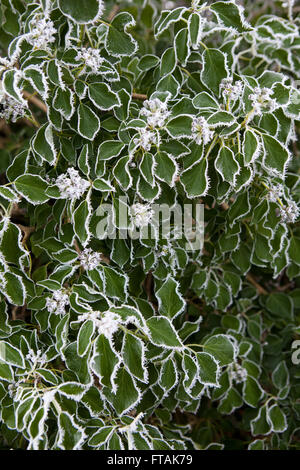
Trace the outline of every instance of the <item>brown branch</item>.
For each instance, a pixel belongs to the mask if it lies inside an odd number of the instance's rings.
[[[41,110],[46,113],[47,113],[47,107],[40,99],[28,92],[24,90],[23,92],[23,96],[31,103],[38,107]]]
[[[76,251],[80,256],[81,252],[81,251],[78,244],[76,240],[74,240],[74,247]]]
[[[246,279],[255,287],[259,293],[259,294],[264,295],[268,295],[268,292],[254,279],[252,275],[248,273],[246,276]]]
[[[149,271],[146,276],[144,283],[144,287],[147,295],[148,301],[151,301],[152,291],[153,280],[153,276],[151,271]]]
[[[147,99],[147,95],[143,94],[136,93],[132,93],[132,98],[134,99],[141,100],[145,100]]]
[[[13,203],[12,210],[11,208],[10,215],[11,219],[13,219],[24,218],[24,217],[26,214],[26,209],[19,208],[18,204],[17,203]],[[21,197],[20,198],[21,200]]]
[[[23,245],[26,244],[26,243],[29,238],[32,232],[33,233],[35,231],[35,227],[33,226],[30,227],[19,224],[16,225],[21,229],[21,230],[24,234],[24,236],[22,240],[22,243]]]
[[[230,206],[225,202],[224,201],[221,205],[221,206],[226,212],[228,210]]]
[[[11,311],[12,319],[12,320],[16,320],[17,318],[17,311],[19,307],[17,306],[13,306]]]
[[[107,18],[109,23],[110,22],[111,22],[120,9],[120,6],[118,5],[114,5],[113,9],[112,9]]]

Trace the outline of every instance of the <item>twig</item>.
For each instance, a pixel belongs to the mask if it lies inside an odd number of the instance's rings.
[[[132,93],[132,98],[135,99],[141,100],[145,100],[147,99],[147,95],[143,94],[136,93]]]
[[[152,294],[152,288],[153,280],[153,276],[151,271],[149,271],[146,276],[144,283],[144,287],[149,301],[150,301]]]
[[[120,9],[120,6],[118,5],[114,5],[114,6],[107,18],[109,23],[111,22]]]
[[[221,205],[221,206],[225,211],[229,209],[229,205],[225,202],[224,201]]]
[[[23,245],[26,244],[26,243],[29,238],[32,232],[33,233],[35,231],[35,227],[34,226],[30,226],[30,227],[19,224],[16,225],[21,229],[21,230],[24,234],[24,236],[22,240],[22,243]]]
[[[252,285],[256,287],[257,291],[262,295],[268,295],[268,292],[254,279],[252,275],[248,273],[246,276],[246,278]]]
[[[13,306],[11,311],[12,319],[12,320],[16,320],[17,318],[17,311],[19,307],[17,306]]]
[[[74,240],[74,247],[76,251],[80,256],[81,252],[81,251],[78,244],[76,240]]]
[[[47,113],[47,107],[40,99],[28,92],[24,90],[23,92],[23,96],[30,102],[36,106],[41,110],[46,113]]]

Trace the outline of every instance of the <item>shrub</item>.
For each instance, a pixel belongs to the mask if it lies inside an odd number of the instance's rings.
[[[259,1],[163,2],[152,0],[119,3],[94,0],[2,0],[1,5],[0,116],[5,119],[6,149],[1,149],[0,224],[0,372],[1,448],[52,449],[257,449],[283,449],[299,447],[299,341],[300,298],[299,153],[298,138],[300,114],[299,16],[292,0],[268,3]],[[177,237],[176,210],[189,212],[182,235]],[[194,246],[194,239],[204,209],[204,243]],[[170,208],[174,212],[170,220],[154,218],[156,208]]]

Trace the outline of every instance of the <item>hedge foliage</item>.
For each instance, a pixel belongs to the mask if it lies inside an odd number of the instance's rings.
[[[114,2],[95,0],[1,0],[0,13],[1,56],[0,61],[0,116],[8,123],[1,123],[0,204],[0,445],[4,449],[299,449],[300,404],[299,397],[300,274],[299,185],[300,58],[299,9],[292,0],[268,2],[245,0],[174,2],[143,0]],[[175,238],[172,225],[164,238],[158,226],[152,239],[143,237],[144,229],[152,225],[153,204],[193,208],[202,203],[205,221],[204,247],[187,250],[187,238]],[[130,221],[138,236],[119,238],[124,228],[119,219],[124,199],[131,208]],[[111,204],[110,224],[99,234],[104,208]],[[111,228],[118,236],[108,236]]]

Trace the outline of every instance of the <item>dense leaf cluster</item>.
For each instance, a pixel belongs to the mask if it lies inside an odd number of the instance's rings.
[[[300,417],[298,348],[300,309],[299,152],[300,91],[299,10],[292,0],[268,3],[245,0],[174,2],[147,0],[117,2],[94,0],[1,0],[0,117],[7,121],[13,133],[6,150],[1,150],[0,223],[0,443],[3,448],[49,449],[284,449],[298,447]],[[151,226],[152,203],[175,207],[204,205],[205,233],[203,249],[187,250],[188,238],[174,238],[172,223],[164,237],[158,225],[152,238],[145,238],[143,228]],[[131,208],[130,221],[136,237],[119,237],[124,228],[120,215],[124,205]],[[111,204],[110,224],[101,225],[107,204]]]

